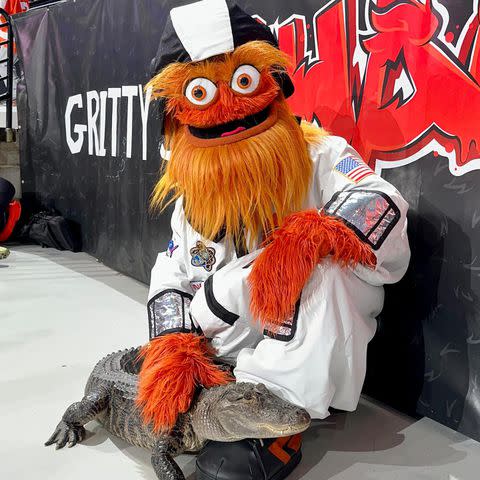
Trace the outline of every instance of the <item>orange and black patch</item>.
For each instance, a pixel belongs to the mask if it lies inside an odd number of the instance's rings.
[[[268,448],[269,452],[273,455],[279,460],[286,465],[290,461],[292,456],[300,450],[302,442],[301,434],[297,434],[289,437],[282,437],[275,440]]]

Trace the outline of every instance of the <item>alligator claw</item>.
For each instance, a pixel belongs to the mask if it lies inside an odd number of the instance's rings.
[[[66,444],[70,448],[83,440],[85,436],[85,430],[83,426],[77,426],[68,424],[62,420],[58,425],[55,430],[51,437],[45,442],[45,446],[49,446],[56,443],[56,450],[63,448]]]

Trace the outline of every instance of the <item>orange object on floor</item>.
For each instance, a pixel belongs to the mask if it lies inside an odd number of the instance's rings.
[[[272,454],[283,463],[286,464],[290,461],[292,454],[298,452],[301,446],[302,440],[301,434],[297,434],[292,436],[286,437],[281,437],[275,440],[268,448],[271,454]]]
[[[140,355],[144,358],[142,367],[139,376],[139,385],[137,399],[137,403],[141,409],[143,419],[146,424],[152,423],[155,432],[168,432],[175,425],[178,415],[185,412],[189,409],[197,387],[201,385],[207,388],[228,383],[233,380],[230,374],[218,368],[213,361],[213,350],[208,344],[206,338],[195,334],[187,333],[172,333],[155,338],[143,348]]]
[[[9,205],[7,212],[7,222],[4,228],[0,233],[0,242],[6,241],[11,235],[15,226],[19,219],[21,215],[21,203],[17,200],[13,200]]]

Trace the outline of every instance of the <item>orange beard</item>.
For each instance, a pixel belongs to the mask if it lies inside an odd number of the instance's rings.
[[[312,174],[312,163],[307,151],[307,144],[302,129],[296,121],[284,99],[273,101],[277,111],[277,120],[271,127],[256,135],[230,144],[202,147],[193,145],[184,125],[175,129],[171,142],[171,158],[166,165],[165,173],[156,186],[152,200],[152,206],[157,207],[170,203],[183,196],[184,211],[192,227],[207,239],[212,240],[224,228],[228,239],[241,239],[244,228],[251,247],[263,233],[271,230],[289,214],[300,209],[309,187]],[[166,202],[169,192],[173,196]]]

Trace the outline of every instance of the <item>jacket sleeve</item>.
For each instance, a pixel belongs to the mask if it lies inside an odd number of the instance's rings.
[[[359,265],[353,270],[359,278],[373,285],[378,285],[394,283],[400,280],[408,268],[410,253],[407,235],[407,215],[408,205],[396,188],[378,175],[365,164],[358,153],[344,140],[337,137],[327,139],[317,178],[322,188],[322,205],[324,213],[339,218],[356,233],[359,238],[370,246],[376,257],[376,268],[372,269]]]
[[[192,332],[192,325],[189,313],[190,303],[193,298],[193,293],[187,273],[185,262],[187,246],[182,234],[183,230],[183,211],[181,203],[177,202],[171,220],[172,236],[165,251],[159,253],[155,264],[152,270],[147,307],[150,340],[166,333],[179,332]]]
[[[383,288],[373,286],[362,280],[351,270],[340,267],[328,257],[314,271],[310,280],[305,287],[292,315],[278,328],[273,331],[267,327],[264,332],[265,336],[255,347],[245,348],[239,353],[234,373],[238,382],[264,383],[272,392],[289,401],[307,409],[312,417],[321,419],[328,416],[330,407],[350,411],[356,409],[365,376],[367,344],[373,337],[377,324],[375,319],[383,305]]]

